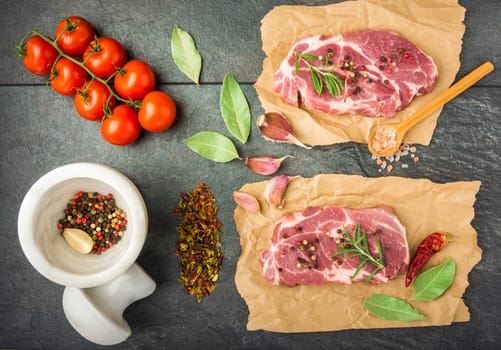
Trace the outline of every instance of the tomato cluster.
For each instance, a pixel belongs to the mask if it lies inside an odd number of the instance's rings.
[[[63,19],[56,28],[54,41],[37,31],[29,32],[19,47],[26,69],[35,75],[49,75],[50,86],[58,93],[67,96],[74,96],[74,106],[79,115],[86,120],[97,121],[101,120],[101,134],[104,139],[114,145],[128,145],[137,139],[142,129],[153,132],[161,132],[171,127],[176,117],[176,103],[166,92],[155,90],[156,82],[155,74],[149,64],[137,59],[127,60],[125,49],[119,41],[110,37],[98,37],[92,25],[84,18],[77,16],[70,16]]]

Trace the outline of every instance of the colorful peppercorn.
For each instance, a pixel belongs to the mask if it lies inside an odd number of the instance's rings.
[[[75,193],[64,211],[64,217],[60,219],[57,226],[63,236],[64,230],[70,228],[82,230],[88,234],[92,239],[94,243],[91,254],[100,254],[119,242],[122,238],[125,232],[127,223],[126,214],[123,210],[117,207],[113,196],[111,193],[104,195],[97,192],[88,192],[80,191]]]

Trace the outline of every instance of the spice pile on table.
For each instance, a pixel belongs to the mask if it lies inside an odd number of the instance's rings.
[[[180,224],[176,227],[179,237],[176,243],[176,254],[180,260],[180,274],[178,279],[183,285],[186,293],[197,297],[198,303],[215,290],[223,258],[220,239],[222,222],[217,217],[218,207],[214,205],[216,200],[206,184],[200,183],[198,187],[192,192],[181,193],[181,198],[173,214],[183,218]]]

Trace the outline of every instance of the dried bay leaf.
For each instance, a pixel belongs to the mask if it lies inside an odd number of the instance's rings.
[[[454,279],[456,268],[455,262],[453,258],[449,257],[445,262],[422,273],[418,276],[414,282],[413,293],[410,300],[419,300],[424,301],[433,300],[443,294],[445,290],[449,288]]]
[[[367,297],[364,301],[364,307],[373,315],[381,319],[393,321],[409,321],[424,320],[427,318],[408,303],[400,299],[382,294],[374,294]]]
[[[249,136],[251,118],[249,106],[245,96],[240,86],[231,73],[227,73],[224,78],[220,96],[220,110],[225,123],[230,133],[240,141],[245,144]]]
[[[183,141],[191,150],[207,159],[218,162],[228,162],[236,158],[240,158],[238,153],[232,141],[227,137],[216,132],[210,131],[202,131]]]
[[[201,70],[202,59],[200,54],[191,35],[187,32],[183,30],[176,25],[174,27],[171,38],[171,54],[174,62],[180,71],[197,84],[199,84],[199,78]]]

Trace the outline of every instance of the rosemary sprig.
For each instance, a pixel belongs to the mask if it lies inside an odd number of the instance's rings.
[[[305,63],[309,70],[315,90],[319,96],[322,92],[325,84],[326,88],[332,96],[340,96],[344,86],[343,82],[340,77],[333,73],[333,72],[337,65],[330,65],[330,59],[333,53],[329,51],[325,57],[322,66],[318,67],[311,64],[308,60],[317,60],[320,58],[316,56],[298,52],[295,53],[295,73],[298,74],[299,68],[299,61],[301,60]]]
[[[367,235],[365,231],[361,229],[360,224],[356,224],[352,235],[344,227],[343,230],[345,241],[340,244],[340,250],[333,255],[333,259],[339,255],[348,255],[344,257],[347,259],[354,257],[360,257],[361,262],[353,274],[352,278],[355,278],[356,276],[367,263],[373,264],[375,268],[365,280],[365,284],[368,284],[370,281],[378,271],[384,268],[382,250],[381,245],[379,240],[376,240],[377,250],[378,248],[378,255],[376,259],[370,252],[368,245]]]

